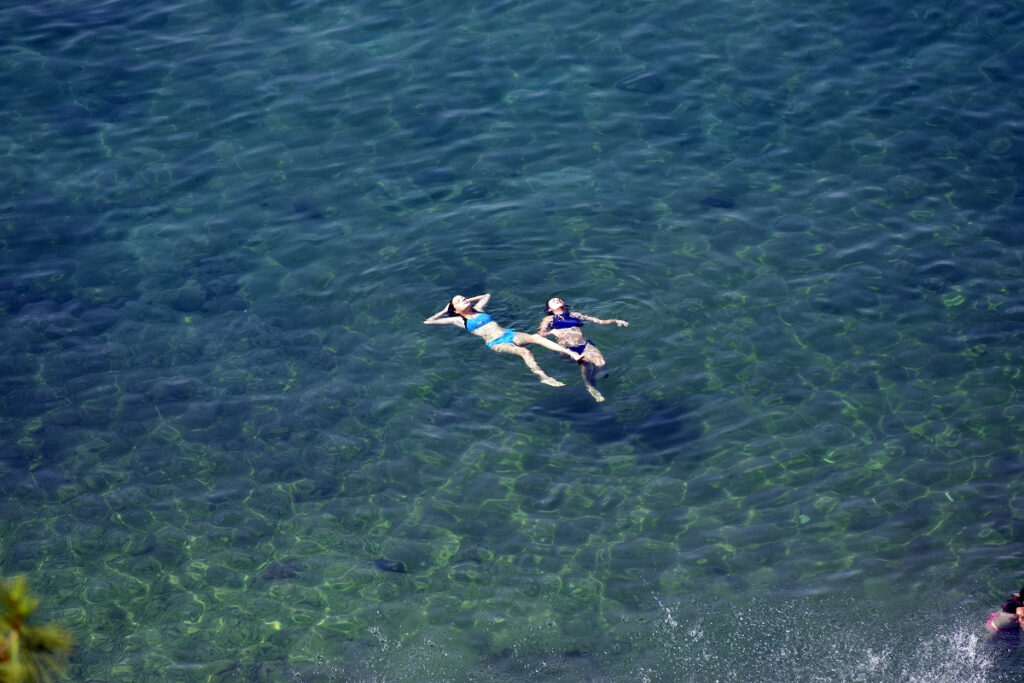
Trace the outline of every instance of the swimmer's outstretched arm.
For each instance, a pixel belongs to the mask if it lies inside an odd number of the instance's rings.
[[[448,311],[447,306],[445,308],[423,321],[424,324],[432,325],[453,324],[463,324],[461,316],[447,316]]]
[[[607,325],[614,324],[621,327],[628,327],[629,323],[626,321],[618,319],[601,319],[574,311],[570,314],[585,321],[603,325]]]

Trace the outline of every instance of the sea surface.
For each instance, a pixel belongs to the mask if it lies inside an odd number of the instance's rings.
[[[1024,38],[1024,5],[1000,0],[680,0],[309,1],[297,0],[11,0],[0,11],[0,576],[25,575],[42,602],[39,620],[65,623],[77,641],[67,672],[76,681],[1020,681],[1024,661],[985,642],[983,620],[1024,582]],[[583,329],[609,360],[599,405],[585,392],[577,365],[537,346],[537,362],[566,387],[542,386],[517,357],[496,353],[458,327],[421,325],[453,296],[487,293],[498,322],[534,332],[552,295],[593,317],[628,319],[630,327],[588,325]]]

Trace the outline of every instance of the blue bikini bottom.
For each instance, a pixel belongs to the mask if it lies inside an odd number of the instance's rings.
[[[508,343],[513,344],[515,339],[516,331],[512,329],[507,329],[501,336],[487,343],[488,347],[493,349],[495,345]]]
[[[587,345],[591,343],[589,339],[586,339],[583,344],[577,346],[573,346],[565,347],[578,354],[582,354]]]

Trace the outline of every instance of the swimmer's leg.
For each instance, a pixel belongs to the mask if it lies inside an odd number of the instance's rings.
[[[603,396],[596,388],[596,380],[598,372],[606,367],[606,363],[602,353],[592,344],[588,343],[582,355],[581,372],[586,389],[596,402],[602,402],[605,400]]]
[[[536,334],[517,332],[515,338],[515,343],[518,347],[527,344],[536,344],[548,349],[562,354],[567,356],[577,362],[582,356],[548,339]]]
[[[595,386],[594,377],[595,373],[593,365],[585,362],[580,364],[581,366],[581,372],[585,387],[588,392],[596,402],[603,402],[605,399]]]
[[[533,373],[540,377],[541,382],[547,385],[554,386],[565,386],[563,383],[547,375],[540,367],[537,363],[533,355],[529,350],[513,344],[503,343],[505,344],[498,344],[492,347],[494,351],[511,354],[519,356]],[[517,333],[517,336],[522,333]]]

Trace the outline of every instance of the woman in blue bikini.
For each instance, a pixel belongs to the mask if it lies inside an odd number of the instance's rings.
[[[600,319],[575,311],[570,311],[564,301],[556,296],[547,301],[547,311],[549,315],[543,318],[539,327],[539,334],[544,335],[553,334],[562,346],[582,355],[581,371],[588,393],[598,402],[604,401],[604,397],[597,389],[595,384],[597,373],[606,367],[606,362],[601,352],[589,339],[585,338],[580,328],[585,321],[603,325],[613,324],[623,327],[630,325],[627,321],[616,319]]]
[[[468,298],[458,295],[452,298],[446,308],[426,319],[423,324],[451,324],[462,325],[471,333],[482,338],[493,351],[520,356],[533,373],[540,377],[542,383],[552,386],[564,386],[564,383],[550,377],[540,368],[531,352],[523,347],[527,344],[536,344],[570,357],[574,362],[582,359],[580,354],[557,344],[539,335],[519,332],[501,327],[489,314],[482,312],[490,299],[490,293]]]

